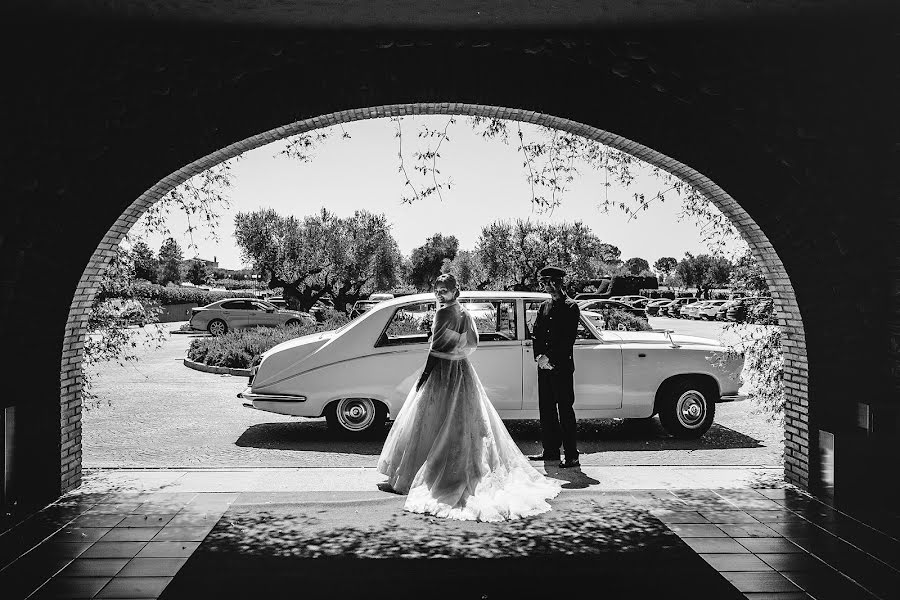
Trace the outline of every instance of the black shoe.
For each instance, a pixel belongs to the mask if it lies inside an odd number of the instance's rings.
[[[528,456],[528,459],[534,461],[556,461],[561,460],[559,456],[554,457],[541,454],[533,455]]]
[[[581,467],[580,462],[578,458],[572,459],[566,459],[560,462],[559,468],[568,468]]]

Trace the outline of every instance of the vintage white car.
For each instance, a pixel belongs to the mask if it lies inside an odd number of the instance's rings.
[[[330,427],[349,436],[372,434],[382,427],[386,419],[396,417],[425,362],[435,301],[432,295],[418,294],[385,301],[337,330],[305,336],[277,345],[263,354],[259,365],[251,370],[249,387],[238,395],[248,407],[286,415],[313,417],[325,416]],[[575,347],[575,409],[577,418],[647,418],[657,414],[667,431],[676,437],[695,438],[704,434],[713,422],[716,402],[737,400],[743,359],[723,356],[723,347],[715,340],[674,334],[669,331],[599,331],[588,315],[582,315]],[[550,296],[534,292],[463,292],[459,301],[470,308],[479,330],[480,343],[471,360],[495,408],[503,419],[538,419],[537,372],[530,333],[539,304]]]

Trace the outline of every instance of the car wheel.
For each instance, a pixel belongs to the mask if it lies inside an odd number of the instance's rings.
[[[326,419],[329,429],[344,437],[357,438],[369,437],[381,431],[386,419],[387,411],[384,405],[368,398],[343,398],[329,405],[325,413]]]
[[[223,335],[228,331],[228,327],[224,320],[218,319],[214,319],[207,325],[207,330],[211,335],[216,336]]]
[[[296,319],[289,319],[284,325],[288,327],[299,326],[302,324],[300,320]]]
[[[660,392],[658,408],[661,425],[674,437],[682,439],[695,439],[701,437],[711,426],[714,420],[716,395],[714,387],[710,384],[696,379],[681,379],[667,385]]]

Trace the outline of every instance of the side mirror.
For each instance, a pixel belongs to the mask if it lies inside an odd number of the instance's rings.
[[[277,310],[274,308],[267,308],[266,311],[268,313],[273,313]]]

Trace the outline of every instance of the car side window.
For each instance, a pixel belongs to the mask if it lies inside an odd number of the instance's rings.
[[[461,301],[462,305],[474,319],[479,335],[480,341],[504,341],[516,339],[516,324],[515,301],[470,299]]]
[[[540,307],[543,301],[531,300],[524,300],[525,324],[525,339],[532,339],[533,327],[535,321]]]
[[[526,300],[524,303],[525,311],[526,333],[526,339],[532,339],[533,326],[537,317],[538,311],[542,301]],[[578,327],[576,331],[576,339],[582,339],[597,340],[596,336],[587,328],[581,320],[579,320]],[[585,310],[590,310],[586,308]]]
[[[431,333],[431,328],[436,308],[435,302],[424,302],[397,307],[395,311],[375,346],[387,346],[425,343],[429,341]]]
[[[578,325],[576,332],[576,340],[595,340],[597,339],[593,332],[591,332],[583,322],[582,320],[579,320]]]
[[[221,305],[222,309],[229,310],[247,310],[252,308],[247,301],[241,300],[232,301],[226,302]]]

